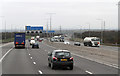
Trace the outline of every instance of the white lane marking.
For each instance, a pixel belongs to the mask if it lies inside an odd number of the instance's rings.
[[[47,44],[44,44],[52,48],[56,49],[56,47],[51,46]]]
[[[45,51],[47,51],[46,49]]]
[[[5,57],[13,48],[11,48],[11,49],[7,51],[8,52],[4,54],[4,55],[0,60],[1,63],[2,61]]]
[[[36,65],[36,62],[33,62],[34,65]]]
[[[79,57],[89,60],[102,64],[112,67],[119,69],[118,68],[120,69],[120,68],[117,64],[113,64],[109,63],[109,64],[102,62],[98,60],[91,59],[87,57],[82,56],[77,54],[71,53],[72,54]],[[47,44],[44,45],[46,45],[53,48],[58,49],[54,47]]]
[[[82,56],[77,54],[71,53],[72,54],[79,57],[92,61],[102,64],[112,67],[119,69],[117,68],[119,68],[117,64],[110,64],[109,62],[109,64],[99,61],[100,60],[91,59],[87,57]]]
[[[31,55],[30,53],[29,56]]]
[[[39,73],[42,74],[43,74],[42,71],[38,70]]]
[[[84,71],[87,72],[89,74],[94,74],[88,71]]]
[[[9,42],[11,43],[7,43],[0,46],[1,47],[6,46],[13,43],[14,42]]]
[[[30,57],[31,59],[33,58],[31,57]]]

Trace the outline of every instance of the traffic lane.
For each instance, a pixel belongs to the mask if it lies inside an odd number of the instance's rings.
[[[31,49],[30,47],[29,52],[31,56],[33,61],[36,62],[36,66],[39,67],[39,71],[40,69],[43,73],[44,74],[89,74],[85,72],[86,71],[82,69],[75,65],[73,70],[66,69],[62,68],[57,68],[54,70],[53,70],[49,67],[48,66],[48,52],[51,52],[49,51],[46,50],[46,51],[43,49],[42,48],[38,49]],[[76,63],[76,61],[73,62]]]
[[[32,65],[32,61],[31,61],[27,52],[25,49],[14,49],[3,59],[2,64],[2,70],[3,74],[38,74],[34,65],[33,63]]]
[[[77,67],[80,67],[89,71],[93,73],[94,74],[118,74],[118,69],[112,67],[102,64],[98,63],[94,61],[88,60],[74,55],[73,56],[75,61],[76,59],[76,65],[80,65]]]
[[[114,46],[112,46],[100,45],[100,47],[96,47],[84,46],[83,42],[82,44],[81,42],[81,46],[83,46],[87,48],[91,48],[100,49],[104,49],[109,51],[110,50],[114,51],[118,51],[118,47]],[[74,45],[74,41],[69,41],[71,45]]]
[[[75,65],[76,65],[81,68],[85,70],[90,70],[91,71],[95,74],[117,74],[118,73],[118,69],[102,64],[98,63],[94,61],[93,61],[83,58],[73,55],[74,58],[76,62]],[[46,49],[51,51],[55,49],[55,47],[52,48],[52,47],[46,44],[44,44],[42,45],[46,48],[42,48],[45,50]],[[80,67],[80,65],[81,65],[81,66]]]
[[[14,47],[14,44],[12,43],[7,44],[9,45],[5,45],[0,48],[2,48],[1,52],[2,50],[2,57],[10,48]]]

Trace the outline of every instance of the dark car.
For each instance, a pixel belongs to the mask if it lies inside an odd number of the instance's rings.
[[[80,42],[75,42],[74,45],[79,46],[81,46]]]
[[[32,43],[32,48],[39,48],[39,43],[34,43],[33,45]]]
[[[54,50],[54,51],[48,54],[48,66],[52,68],[53,69],[56,67],[60,66],[63,67],[69,67],[71,71],[73,68],[73,57],[71,57],[71,53],[67,50]]]

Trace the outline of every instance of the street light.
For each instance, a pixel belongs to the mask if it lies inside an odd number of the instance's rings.
[[[89,38],[91,34],[90,33],[90,23],[87,23],[89,27]]]
[[[77,25],[81,27],[80,28],[81,38],[82,40],[82,25],[79,25]]]
[[[103,25],[102,25],[104,21],[104,30],[105,32],[105,21],[102,19],[96,19],[101,21],[101,43],[103,43],[103,31],[102,27]]]
[[[6,19],[5,21],[5,41],[6,39]],[[5,16],[0,16],[2,19],[2,26],[3,24],[3,18],[5,18]]]
[[[50,30],[52,30],[52,24],[51,19],[52,21],[52,15],[57,13],[46,13],[50,15]]]

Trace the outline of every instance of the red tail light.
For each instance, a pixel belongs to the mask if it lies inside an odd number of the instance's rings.
[[[23,44],[24,44],[24,42],[20,43]]]
[[[99,42],[98,43],[99,45]]]
[[[53,57],[53,60],[57,60],[57,58],[55,57]]]
[[[73,57],[71,57],[70,60],[73,60]]]
[[[18,44],[18,42],[15,43]]]

